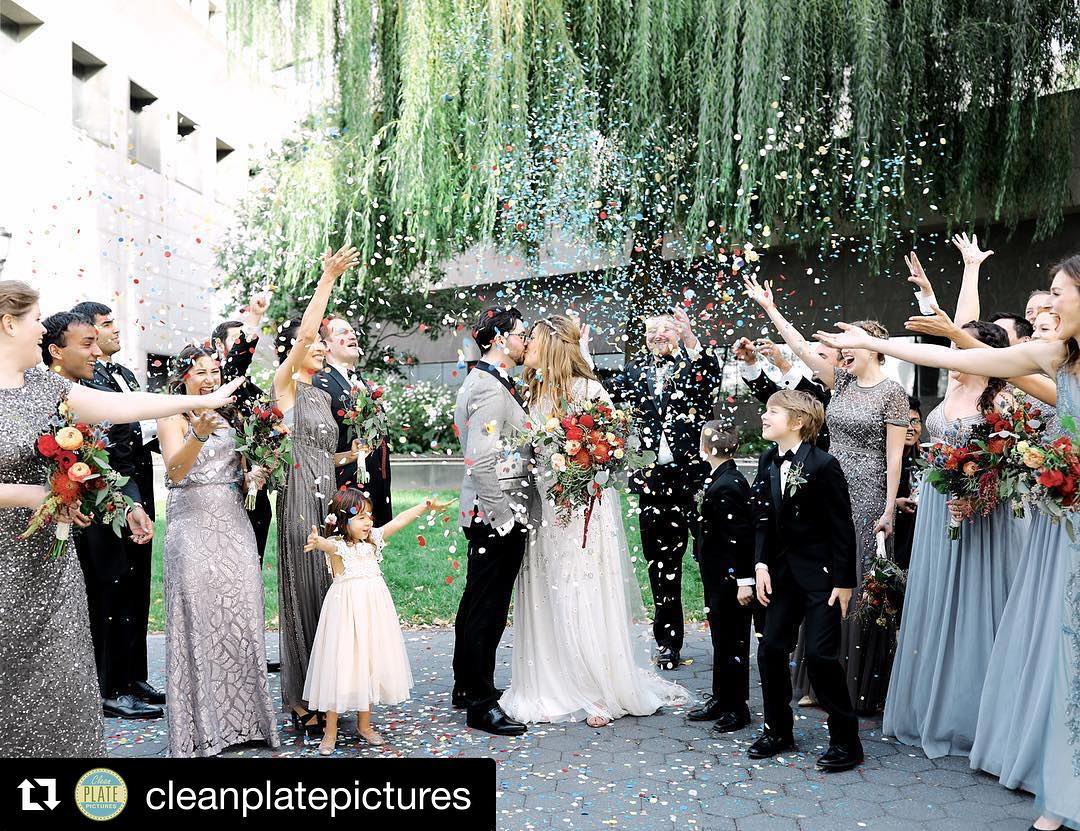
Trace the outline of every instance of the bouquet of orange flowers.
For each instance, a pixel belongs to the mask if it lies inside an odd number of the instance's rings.
[[[532,444],[539,459],[547,459],[547,468],[538,468],[540,475],[548,480],[547,497],[554,503],[557,519],[566,525],[584,509],[584,526],[582,548],[586,546],[588,526],[595,503],[601,500],[603,488],[624,489],[628,473],[654,463],[656,456],[652,451],[641,451],[639,441],[633,430],[633,421],[629,411],[617,409],[600,401],[573,403],[561,417],[551,417],[541,426],[528,430],[521,444]]]
[[[121,535],[128,509],[135,503],[120,490],[129,479],[116,472],[109,464],[106,426],[76,422],[67,402],[62,402],[57,415],[48,429],[36,441],[36,451],[47,461],[50,493],[43,504],[35,510],[26,529],[19,536],[26,539],[50,523],[55,523],[55,541],[49,556],[55,559],[65,552],[70,532],[70,523],[59,519],[63,508],[76,508],[96,521],[110,525],[117,536]]]
[[[1055,521],[1065,520],[1068,534],[1075,541],[1073,524],[1080,492],[1080,451],[1073,436],[1063,435],[1049,442],[1019,442],[1014,452],[1028,471],[1028,478],[1023,485],[1025,496],[1042,512]],[[1070,419],[1067,415],[1061,420],[1066,429]]]

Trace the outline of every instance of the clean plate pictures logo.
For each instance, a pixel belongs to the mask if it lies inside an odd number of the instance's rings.
[[[75,803],[82,814],[92,820],[100,821],[111,820],[120,814],[128,801],[128,790],[125,782],[116,772],[105,768],[95,768],[83,775],[75,785]]]

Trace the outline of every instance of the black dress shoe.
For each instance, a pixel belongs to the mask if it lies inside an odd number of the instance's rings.
[[[470,696],[465,692],[454,688],[452,695],[452,705],[454,709],[465,709],[474,703]],[[502,695],[504,690],[496,688],[494,692],[496,702]]]
[[[469,709],[466,722],[469,727],[500,736],[517,736],[526,732],[527,726],[510,718],[496,703],[485,709]]]
[[[687,719],[691,721],[714,721],[721,717],[725,712],[725,708],[720,700],[710,694],[705,700],[701,706],[691,710],[687,714]]]
[[[132,684],[130,691],[131,695],[142,701],[152,705],[161,705],[166,703],[166,694],[145,681],[137,681]]]
[[[769,733],[765,733],[751,745],[747,752],[749,757],[753,759],[759,759],[768,758],[784,752],[792,752],[796,750],[796,746],[792,736],[780,736]]]
[[[145,703],[130,694],[126,694],[108,699],[104,699],[102,703],[104,716],[112,718],[137,719],[155,719],[163,717],[163,710],[159,707]]]
[[[276,673],[280,672],[281,664],[277,661],[269,661],[269,659],[266,663],[266,669],[267,673]]]
[[[863,763],[864,759],[863,749],[860,742],[856,739],[853,743],[845,744],[831,744],[827,750],[817,761],[817,768],[827,772],[838,772],[852,769]]]
[[[676,669],[680,662],[680,651],[664,647],[659,652],[656,658],[656,664],[660,669],[670,671]]]
[[[750,724],[750,714],[748,709],[744,706],[741,711],[730,711],[722,713],[717,719],[713,729],[720,733],[728,733],[735,732],[744,728]]]

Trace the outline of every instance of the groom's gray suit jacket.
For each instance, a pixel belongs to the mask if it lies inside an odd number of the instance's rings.
[[[519,436],[527,429],[528,413],[500,380],[485,370],[472,369],[456,395],[455,427],[461,442],[466,470],[462,481],[459,525],[469,528],[474,516],[497,529],[514,519],[526,524],[535,517],[538,495],[533,485],[532,450],[529,446],[517,447]]]

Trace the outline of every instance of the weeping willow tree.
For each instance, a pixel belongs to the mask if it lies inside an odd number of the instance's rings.
[[[631,285],[644,286],[662,271],[661,242],[680,239],[687,262],[700,255],[725,258],[732,244],[835,246],[840,239],[862,237],[869,252],[881,252],[930,215],[961,223],[1036,218],[1037,237],[1056,230],[1067,194],[1073,115],[1066,90],[1075,79],[1080,27],[1078,0],[351,0],[229,0],[230,36],[245,47],[324,60],[334,70],[335,102],[318,137],[307,138],[254,216],[290,250],[244,253],[247,269],[269,269],[288,286],[303,286],[314,254],[329,241],[358,244],[369,267],[361,279],[385,293],[429,285],[448,256],[487,241],[535,254],[555,229],[586,246],[629,247]]]

